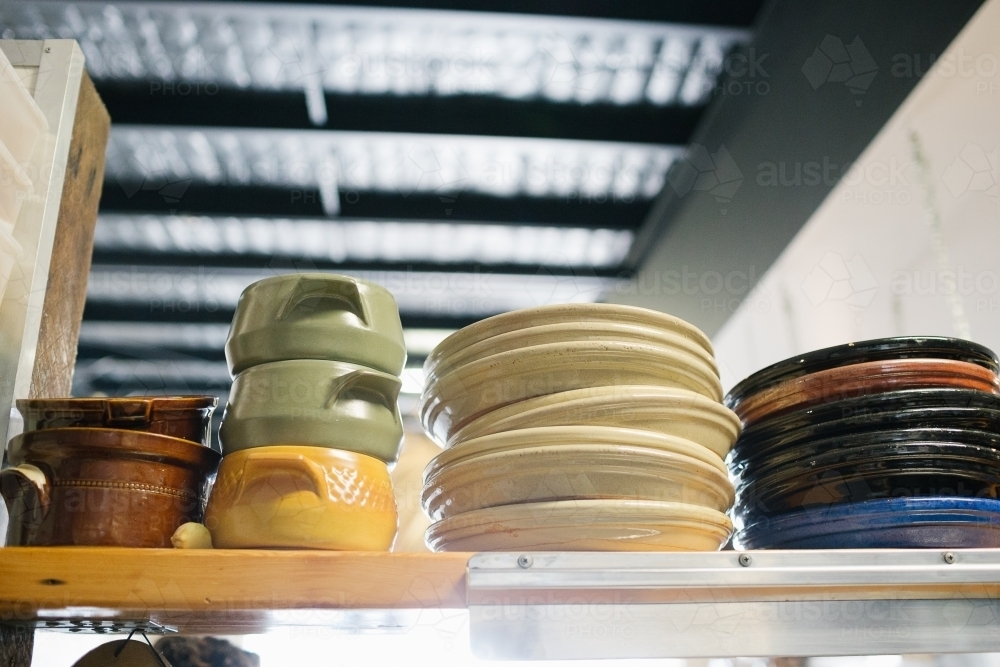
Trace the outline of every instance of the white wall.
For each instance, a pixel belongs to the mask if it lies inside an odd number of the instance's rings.
[[[961,336],[1000,350],[1000,100],[1000,0],[989,0],[948,48],[762,279],[757,288],[727,322],[714,340],[725,387],[769,364],[805,351],[847,342],[880,337],[915,334]],[[893,58],[894,75],[905,75],[913,54],[899,54]],[[786,165],[787,174],[794,174],[794,165]]]

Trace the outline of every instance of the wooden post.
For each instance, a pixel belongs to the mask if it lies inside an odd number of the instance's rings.
[[[30,394],[31,398],[65,397],[70,395],[91,260],[98,206],[103,185],[105,154],[110,128],[110,118],[89,76],[84,72],[82,77],[62,193],[31,383]]]
[[[34,628],[30,626],[10,625],[0,624],[0,667],[31,667],[34,639]]]

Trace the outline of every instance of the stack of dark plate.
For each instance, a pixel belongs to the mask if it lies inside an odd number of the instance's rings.
[[[743,430],[727,460],[737,491],[734,512],[737,545],[746,548],[842,548],[999,547],[1000,539],[1000,362],[991,350],[966,340],[935,337],[902,337],[861,342],[816,351],[767,367],[738,384],[724,400],[743,421]]]

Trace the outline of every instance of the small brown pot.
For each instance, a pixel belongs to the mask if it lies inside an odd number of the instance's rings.
[[[10,440],[8,457],[20,465],[0,472],[0,490],[10,514],[7,546],[114,546],[171,548],[171,535],[181,524],[202,519],[210,476],[216,471],[222,455],[204,446],[177,438],[128,430],[88,428],[60,428],[27,432]]]
[[[17,400],[16,407],[24,418],[24,432],[47,429],[73,427],[115,428],[149,432],[189,440],[209,447],[211,440],[211,418],[219,400],[212,396],[185,396],[177,397],[74,398]]]

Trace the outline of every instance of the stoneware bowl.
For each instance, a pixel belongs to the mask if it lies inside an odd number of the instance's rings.
[[[981,345],[961,339],[941,337],[897,337],[863,341],[821,349],[784,360],[758,371],[737,384],[727,395],[725,401],[729,407],[734,408],[741,402],[759,391],[794,378],[841,366],[866,362],[902,359],[946,359],[962,361],[979,365],[995,374],[1000,372],[1000,361],[992,350]]]
[[[675,333],[687,338],[712,356],[713,348],[707,336],[697,328],[681,319],[662,313],[638,307],[590,303],[586,304],[562,304],[523,309],[490,317],[463,328],[442,341],[431,353],[426,362],[428,368],[432,369],[443,359],[451,356],[460,350],[491,338],[530,327],[571,323],[608,323],[637,325]]]
[[[460,429],[444,443],[448,448],[488,435],[547,426],[586,426],[619,427],[641,430],[685,439],[701,445],[721,457],[726,456],[740,432],[740,421],[734,413],[717,402],[691,391],[675,388],[633,385],[588,388],[542,396],[503,407],[479,417]]]
[[[426,478],[422,496],[422,507],[433,521],[475,510],[503,505],[575,499],[609,499],[665,501],[708,507],[721,512],[727,512],[733,503],[734,489],[725,471],[691,457],[659,449],[621,445],[579,444],[518,449],[478,455],[434,470]]]
[[[707,350],[689,337],[672,330],[643,325],[612,322],[589,322],[583,321],[534,326],[494,336],[458,350],[449,356],[430,356],[424,364],[425,377],[429,380],[443,376],[456,367],[500,353],[543,344],[581,341],[630,342],[658,345],[672,349],[687,357],[692,365],[701,366],[706,374],[718,376],[718,370],[714,358]]]
[[[396,376],[351,364],[317,360],[290,360],[258,365],[247,369],[234,379],[220,433],[223,453],[227,455],[249,448],[279,445],[300,445],[335,448],[369,455],[391,464],[397,459],[403,435],[402,422],[397,403],[400,381]]]
[[[112,546],[170,548],[173,532],[184,523],[201,521],[209,481],[222,457],[212,449],[186,440],[132,430],[92,428],[55,428],[27,432],[13,438],[8,447],[9,460],[17,466],[0,471],[0,486],[10,517],[6,544],[24,546]]]
[[[345,550],[386,551],[391,548],[397,529],[397,514],[389,472],[385,463],[373,457],[337,450],[312,447],[276,446],[239,451],[224,458],[205,515],[205,524],[212,533],[213,545],[218,548],[297,548]]]
[[[716,551],[727,542],[732,531],[732,524],[725,514],[709,508],[666,502],[623,500],[569,500],[565,501],[519,504],[472,511],[432,524],[425,534],[425,542],[433,551],[515,551],[526,550],[549,551]]]
[[[184,439],[207,446],[211,445],[211,419],[218,402],[215,396],[179,396],[173,397],[79,398],[43,399],[23,399],[16,401],[16,406],[24,421],[24,431],[71,427],[115,428],[149,432]]]
[[[271,362],[296,359],[314,359],[347,362],[369,367],[397,376],[404,366],[406,355],[399,315],[395,300],[387,290],[375,284],[346,276],[318,273],[278,275],[259,281],[246,288],[239,299],[225,349],[230,372],[235,376],[250,367]]]
[[[420,403],[420,417],[425,430],[444,443],[458,430],[477,417],[509,404],[540,396],[579,389],[603,386],[648,385],[687,389],[717,401],[722,399],[719,377],[705,374],[702,368],[692,365],[687,358],[668,348],[648,344],[582,341],[578,342],[544,344],[493,355],[459,367],[426,385]]]
[[[572,447],[579,445],[622,445],[657,450],[692,458],[715,468],[724,474],[728,471],[719,454],[690,440],[660,432],[608,426],[552,426],[528,428],[497,433],[465,441],[447,449],[430,461],[425,469],[424,481],[447,466],[476,457],[500,452],[531,451],[540,448]]]
[[[900,359],[896,360],[864,362],[820,371],[788,380],[754,393],[736,405],[734,409],[747,427],[766,418],[811,405],[895,390],[927,388],[958,388],[1000,393],[1000,377],[987,368],[970,362],[938,359]]]

